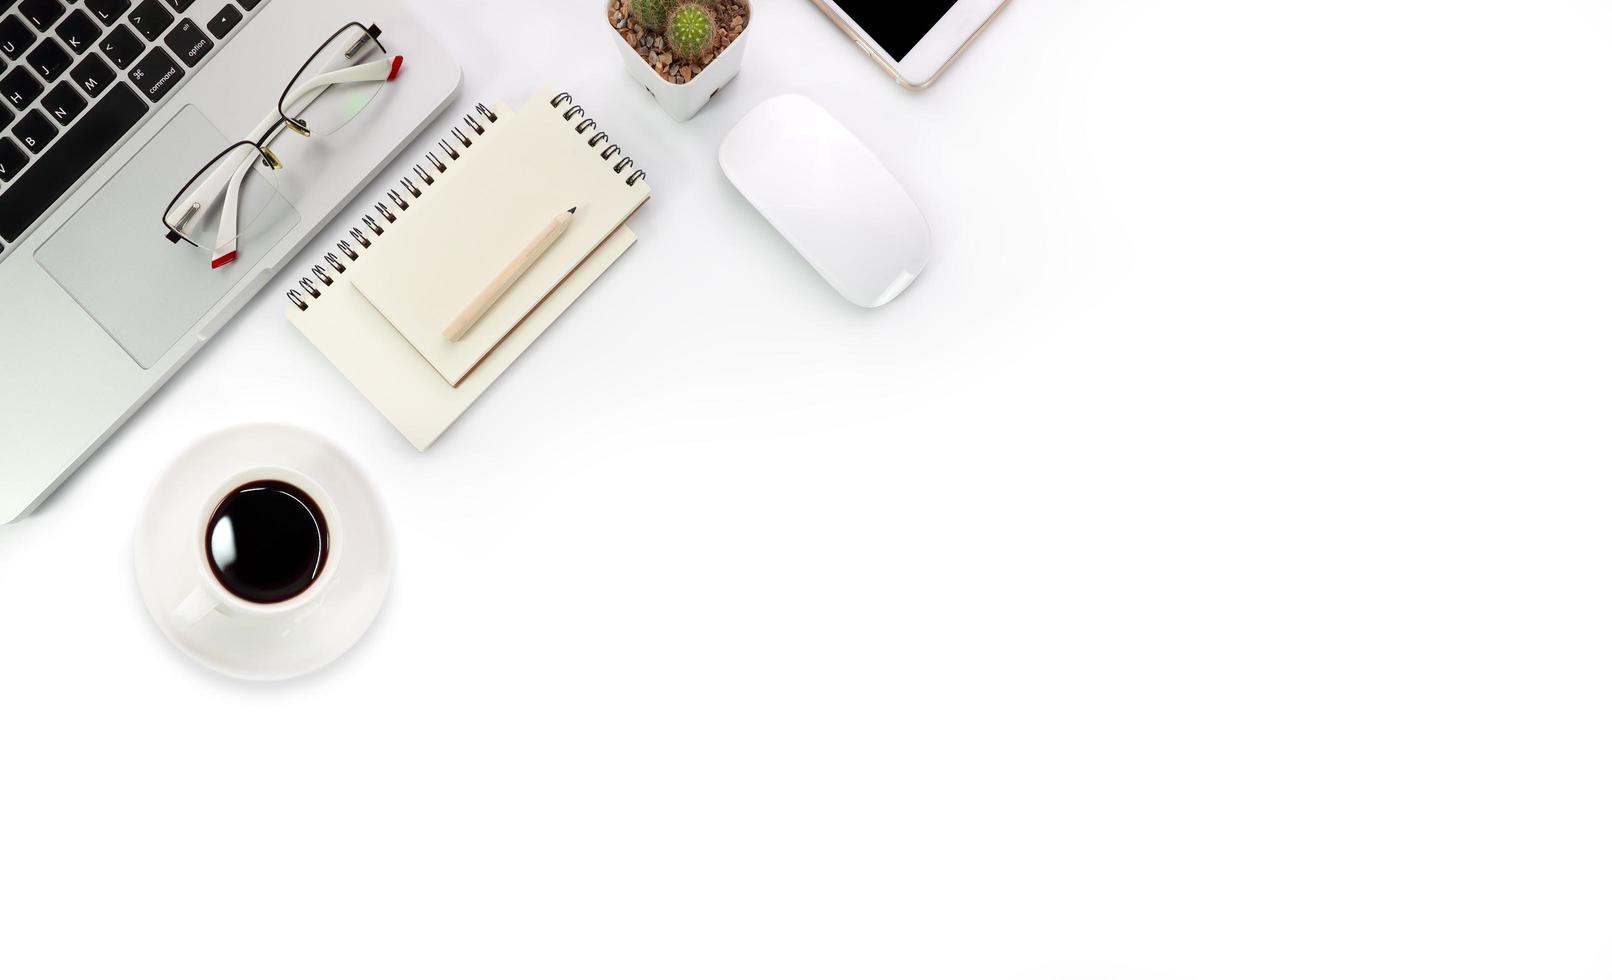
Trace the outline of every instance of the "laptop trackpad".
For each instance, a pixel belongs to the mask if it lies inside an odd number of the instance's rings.
[[[254,257],[263,255],[300,221],[298,213],[273,186],[271,177],[248,180],[243,187],[241,214],[259,213],[239,241],[242,260],[218,270],[210,269],[210,250],[165,241],[161,215],[183,183],[230,142],[196,107],[187,105],[128,163],[36,252],[36,260],[142,368],[150,368],[244,277],[258,268]]]

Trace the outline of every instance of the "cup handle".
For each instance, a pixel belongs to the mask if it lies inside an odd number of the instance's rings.
[[[187,628],[195,625],[217,609],[218,605],[215,599],[205,587],[198,586],[179,604],[172,614],[179,628]]]

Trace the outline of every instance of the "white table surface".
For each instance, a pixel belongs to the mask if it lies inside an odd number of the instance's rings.
[[[592,1],[415,0],[466,65],[465,106],[556,82],[572,89],[653,175],[654,198],[633,224],[643,240],[429,455],[416,455],[282,319],[284,276],[32,519],[0,532],[0,972],[15,978],[432,977],[1162,980],[1169,978],[1604,978],[1612,969],[1611,711],[1612,468],[1608,452],[1612,229],[1612,9],[1602,2],[1018,0],[930,93],[902,93],[804,0],[763,0],[743,73],[692,123],[675,125],[627,81]],[[260,420],[304,424],[348,448],[384,490],[401,554],[392,601],[363,646],[325,673],[285,686],[249,687],[210,675],[167,647],[144,615],[132,582],[128,538],[144,491],[180,449],[217,427]],[[842,303],[735,194],[714,164],[719,137],[753,104],[789,90],[809,93],[866,138],[930,216],[934,263],[907,296],[873,314]]]

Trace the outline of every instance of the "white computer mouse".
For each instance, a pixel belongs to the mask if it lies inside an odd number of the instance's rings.
[[[803,96],[791,94],[770,98],[751,111],[726,135],[719,152],[720,165],[729,179],[750,202],[831,285],[851,302],[870,308],[885,305],[906,289],[928,262],[931,236],[926,220],[904,188],[864,144],[817,103]]]

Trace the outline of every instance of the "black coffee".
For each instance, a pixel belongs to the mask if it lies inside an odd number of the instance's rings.
[[[322,571],[329,553],[329,536],[326,521],[318,506],[299,488],[280,481],[261,481],[240,487],[227,495],[208,523],[206,548],[212,571],[224,587],[243,600],[266,604],[282,602],[300,595],[312,585]]]

